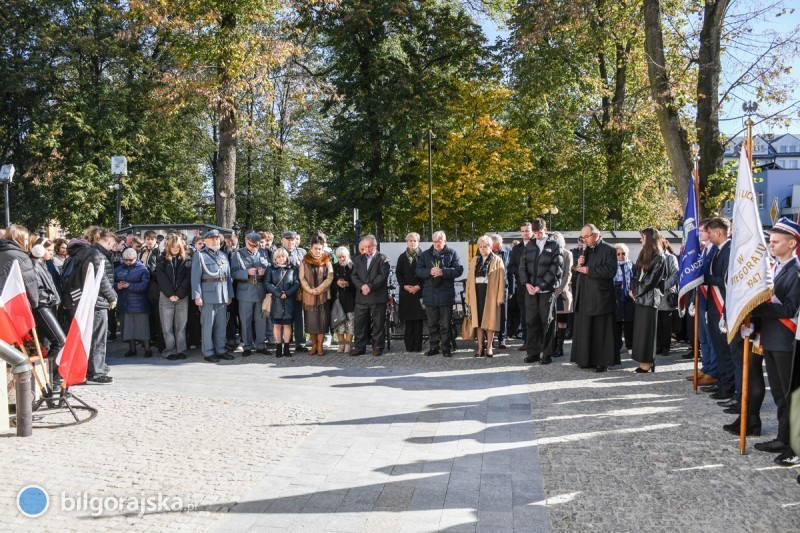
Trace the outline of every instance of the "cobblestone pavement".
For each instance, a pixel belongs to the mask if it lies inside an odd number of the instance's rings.
[[[656,374],[636,375],[631,360],[603,375],[580,370],[560,359],[548,366],[522,364],[523,354],[513,347],[490,360],[470,357],[475,343],[467,343],[451,359],[393,352],[380,358],[297,355],[291,359],[257,356],[217,365],[204,363],[196,352],[185,362],[118,357],[126,347],[112,343],[112,386],[78,386],[75,392],[101,410],[97,418],[84,425],[56,430],[36,430],[32,438],[22,440],[0,432],[0,530],[353,531],[778,531],[800,531],[800,487],[793,480],[800,471],[773,466],[772,455],[752,450],[752,442],[772,438],[777,426],[769,394],[762,412],[765,437],[751,438],[746,456],[739,455],[737,438],[720,430],[731,418],[703,394],[694,395],[685,379],[691,364],[676,357],[660,358]],[[61,511],[61,494],[78,495],[85,491],[90,496],[176,496],[192,511],[121,515],[118,511],[92,520],[87,512]],[[38,484],[50,491],[51,507],[42,518],[26,519],[16,509],[16,493],[26,484]]]

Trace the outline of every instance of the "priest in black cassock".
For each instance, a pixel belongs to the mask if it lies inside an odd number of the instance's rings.
[[[581,236],[585,243],[584,251],[578,259],[575,270],[577,277],[574,307],[573,343],[570,360],[582,368],[594,367],[596,372],[605,372],[609,366],[619,363],[619,354],[615,349],[615,330],[616,302],[614,281],[617,265],[615,248],[603,241],[597,228],[591,224],[586,224],[581,231]]]

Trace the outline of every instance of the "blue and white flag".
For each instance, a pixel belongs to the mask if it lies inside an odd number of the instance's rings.
[[[686,313],[687,298],[691,291],[703,283],[703,277],[702,258],[698,227],[697,212],[697,204],[695,192],[695,183],[692,177],[689,183],[688,197],[684,215],[683,234],[683,240],[679,263],[680,269],[678,286],[679,294],[679,312],[682,317]]]

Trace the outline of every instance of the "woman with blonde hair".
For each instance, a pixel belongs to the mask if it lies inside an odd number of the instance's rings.
[[[289,261],[289,254],[285,248],[278,248],[273,255],[273,261],[264,279],[265,288],[272,296],[270,314],[273,324],[273,334],[277,345],[276,357],[291,357],[290,347],[292,336],[292,326],[294,322],[295,297],[300,286],[297,276],[297,270]]]
[[[354,329],[355,289],[351,278],[353,267],[349,250],[346,246],[340,246],[335,251],[337,262],[333,264],[334,282],[332,286],[333,300],[340,303],[347,319],[335,328],[339,345],[338,353],[350,353]]]
[[[465,303],[469,309],[472,327],[477,329],[477,339],[478,345],[474,357],[484,356],[493,357],[493,340],[495,332],[500,330],[501,307],[504,302],[505,278],[505,269],[502,259],[492,252],[492,238],[485,234],[477,240],[479,253],[470,261],[466,289]],[[487,337],[484,342],[484,333]]]
[[[38,290],[38,282],[33,263],[28,253],[30,248],[29,233],[24,227],[15,224],[6,228],[4,237],[0,241],[0,291],[4,287],[12,266],[15,261],[19,264],[28,299],[33,310],[38,306],[39,295]]]
[[[186,359],[187,341],[186,330],[188,318],[189,300],[189,295],[191,291],[191,261],[187,256],[183,240],[179,235],[172,233],[165,238],[164,253],[158,256],[155,273],[159,292],[158,306],[160,322],[164,338],[165,348],[162,354],[169,360],[179,360]]]
[[[330,298],[330,287],[333,281],[333,269],[330,257],[324,250],[325,240],[323,235],[317,234],[312,237],[310,249],[301,262],[298,275],[302,289],[302,297],[305,331],[311,335],[312,347],[310,355],[324,356],[323,343],[324,336],[329,329],[330,319],[330,311],[326,303]]]

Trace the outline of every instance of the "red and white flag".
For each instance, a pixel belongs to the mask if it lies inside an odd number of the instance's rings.
[[[88,358],[90,353],[94,320],[94,310],[104,272],[100,270],[95,274],[93,265],[89,263],[80,300],[72,320],[65,343],[56,360],[60,374],[63,379],[62,387],[66,389],[72,385],[86,382],[86,374],[88,366]]]
[[[18,339],[23,339],[35,326],[35,322],[18,261],[14,260],[7,279],[0,296],[0,304],[10,320],[11,325],[15,331]]]

